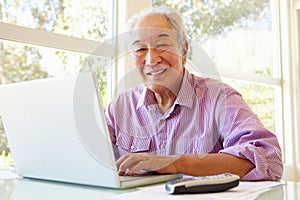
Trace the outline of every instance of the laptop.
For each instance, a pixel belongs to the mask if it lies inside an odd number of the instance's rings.
[[[182,177],[178,174],[137,176],[131,177],[122,177],[118,175],[116,165],[113,147],[110,138],[102,104],[99,94],[94,72],[83,72],[78,74],[61,77],[49,78],[2,85],[0,87],[0,112],[9,144],[17,174],[23,177],[104,187],[115,188],[127,188],[162,182]]]

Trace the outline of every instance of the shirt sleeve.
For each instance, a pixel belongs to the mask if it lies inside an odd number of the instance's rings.
[[[114,122],[114,118],[113,107],[112,108],[111,103],[109,103],[107,107],[104,111],[107,124],[108,125],[108,129],[110,134],[111,140],[112,138],[112,143],[115,143],[114,136],[114,124],[113,126]]]
[[[221,135],[223,138],[223,145],[224,149],[218,152],[233,155],[251,161],[256,167],[243,177],[242,180],[278,180],[282,177],[283,167],[281,149],[277,139],[276,135],[267,129],[266,129],[257,116],[252,111],[242,98],[240,94],[234,91],[225,94],[225,103],[218,109],[221,111],[218,116],[221,129]]]

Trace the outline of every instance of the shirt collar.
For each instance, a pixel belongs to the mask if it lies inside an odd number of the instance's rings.
[[[155,100],[153,92],[144,85],[142,85],[143,89],[140,97],[138,101],[138,103],[136,109],[138,109],[143,106],[147,106],[152,105],[156,103]]]
[[[192,78],[190,73],[185,68],[185,71],[183,79],[180,90],[179,91],[178,96],[175,102],[176,103],[180,105],[186,106],[190,108],[192,107],[193,103],[193,102],[195,98],[194,90],[191,84],[191,78]]]

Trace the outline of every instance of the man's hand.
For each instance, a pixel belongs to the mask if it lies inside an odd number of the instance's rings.
[[[177,173],[176,160],[181,156],[179,155],[168,156],[164,156],[149,154],[127,154],[123,156],[117,161],[117,166],[119,173],[119,175],[126,175],[131,176],[136,175],[141,172],[143,171],[150,172],[156,172],[162,174],[173,174]]]

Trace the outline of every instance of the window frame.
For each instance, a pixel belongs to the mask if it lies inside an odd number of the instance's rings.
[[[300,0],[289,0],[287,1],[280,1],[280,5],[281,41],[281,64],[282,74],[283,108],[284,140],[283,153],[285,157],[285,170],[283,179],[288,180],[300,180],[300,153],[299,155],[300,147],[300,136],[299,134],[300,130],[299,126],[300,114],[300,98],[299,94],[300,90],[300,77],[299,64],[300,56],[299,51],[300,45],[299,41],[300,27]]]
[[[101,49],[96,52],[93,51],[98,45],[99,47],[99,42],[91,40],[73,37],[68,36],[43,30],[39,30],[11,24],[0,22],[0,39],[4,40],[17,42],[28,45],[32,45],[51,48],[62,50],[71,51],[80,53],[84,53],[88,54],[93,52],[94,54],[102,56],[110,56],[109,52],[112,51],[111,47],[107,45],[108,50]]]

